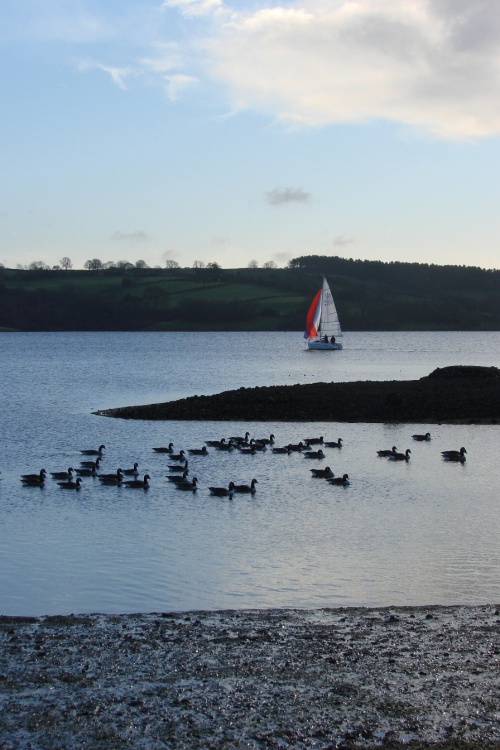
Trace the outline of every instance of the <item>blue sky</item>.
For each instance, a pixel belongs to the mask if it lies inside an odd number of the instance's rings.
[[[500,97],[500,9],[496,0],[255,0],[2,0],[0,10],[0,263],[10,267],[40,260],[52,266],[68,255],[77,269],[88,259],[145,261],[153,267],[174,259],[182,266],[214,261],[225,267],[245,267],[251,260],[283,266],[294,256],[317,254],[376,260],[500,267]]]

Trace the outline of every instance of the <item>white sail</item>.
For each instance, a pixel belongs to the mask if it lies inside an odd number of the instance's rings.
[[[342,333],[339,319],[331,291],[326,278],[323,279],[322,296],[322,305],[321,318],[319,330],[320,335],[326,335],[330,338],[333,334],[336,337],[342,337]]]

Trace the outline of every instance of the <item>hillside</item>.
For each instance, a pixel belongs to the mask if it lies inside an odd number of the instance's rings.
[[[329,279],[344,330],[500,330],[500,271],[466,267],[347,260],[337,257],[308,256],[292,260],[287,269],[185,269],[113,268],[97,271],[0,269],[0,330],[38,331],[95,330],[302,330],[308,306],[324,275]]]

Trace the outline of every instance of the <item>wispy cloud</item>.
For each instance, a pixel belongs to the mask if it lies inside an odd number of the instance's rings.
[[[350,237],[345,237],[344,235],[340,235],[335,238],[334,239],[332,244],[334,249],[343,249],[347,246],[354,243],[354,239]]]
[[[130,67],[115,67],[96,62],[85,61],[78,64],[78,69],[81,71],[86,71],[94,69],[102,71],[109,75],[114,84],[118,86],[121,90],[126,90],[126,79],[135,73]]]
[[[151,238],[145,231],[141,230],[137,230],[129,232],[125,232],[118,230],[113,233],[110,239],[114,242],[127,242],[138,243],[149,242]]]
[[[267,203],[274,206],[292,203],[308,203],[310,199],[310,194],[300,189],[294,188],[275,188],[272,190],[265,193]]]

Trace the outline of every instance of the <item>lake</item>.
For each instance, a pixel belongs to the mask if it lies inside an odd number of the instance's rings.
[[[365,606],[487,603],[500,601],[499,426],[299,423],[177,422],[124,421],[95,416],[93,410],[220,392],[241,387],[333,381],[416,379],[439,367],[458,364],[500,365],[500,333],[346,333],[341,352],[308,352],[299,333],[0,333],[0,522],[0,614],[31,615],[100,612],[113,613],[235,608]],[[322,434],[326,440],[344,439],[343,450],[326,449],[323,461],[308,460],[300,454],[276,455],[269,450],[253,455],[215,451],[190,459],[190,473],[200,480],[197,493],[178,491],[167,478],[169,460],[152,448],[173,442],[176,450],[202,447],[205,441],[248,432],[253,437],[275,436],[277,446]],[[85,478],[80,492],[62,491],[50,477],[43,488],[22,486],[19,475],[45,467],[49,473],[80,465],[82,449],[97,447],[107,445],[101,469],[109,473],[139,463],[141,474],[151,474],[151,486],[147,491],[104,486],[95,478]],[[211,496],[207,486],[249,482],[257,478],[257,494],[218,498]],[[349,473],[351,484],[337,488],[311,476],[310,468],[328,465],[337,474]],[[378,458],[376,450],[393,446],[412,451],[409,463]],[[467,448],[465,464],[443,462],[440,451]],[[414,442],[410,435],[430,431],[431,442]]]

